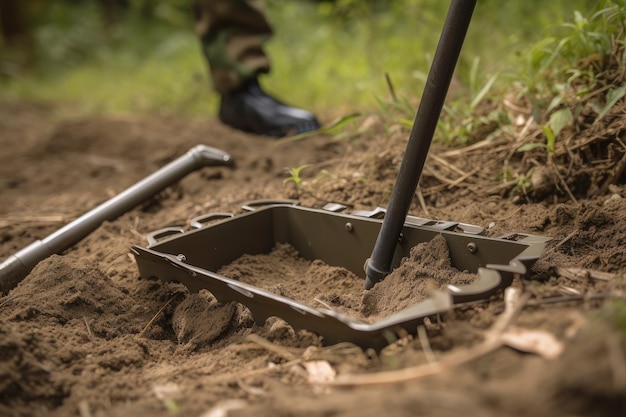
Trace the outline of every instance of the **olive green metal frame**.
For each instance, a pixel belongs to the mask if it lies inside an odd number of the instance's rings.
[[[265,254],[270,252],[277,243],[287,243],[293,246],[303,258],[311,260],[318,259],[330,265],[343,267],[364,278],[364,266],[380,231],[382,220],[363,216],[385,212],[381,209],[368,213],[347,214],[331,211],[300,207],[291,203],[270,204],[266,206],[248,205],[253,211],[232,217],[223,213],[195,219],[192,223],[196,229],[188,231],[170,228],[157,231],[151,235],[149,247],[133,246],[132,250],[142,277],[183,283],[192,293],[204,289],[209,291],[221,302],[236,301],[248,307],[257,323],[262,324],[270,316],[281,317],[295,329],[305,329],[318,333],[330,344],[346,341],[365,347],[381,348],[388,343],[388,333],[402,329],[413,334],[424,318],[448,311],[454,304],[487,298],[510,284],[516,274],[523,275],[539,257],[550,238],[521,234],[497,238],[486,237],[481,227],[455,222],[443,222],[408,216],[395,249],[392,265],[396,268],[414,246],[440,235],[444,237],[448,246],[453,268],[478,274],[477,280],[469,286],[449,286],[438,297],[427,299],[378,322],[371,324],[325,309],[318,309],[213,272],[246,254]]]

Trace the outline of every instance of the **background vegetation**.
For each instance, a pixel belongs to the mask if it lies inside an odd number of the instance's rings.
[[[214,113],[216,102],[194,32],[189,0],[128,0],[121,2],[68,0],[60,1],[30,0],[26,6],[26,16],[31,28],[31,38],[16,48],[4,42],[0,47],[0,94],[4,97],[68,103],[63,109],[70,112],[106,113],[171,112],[202,116]],[[449,3],[438,0],[378,0],[290,1],[268,0],[268,15],[276,30],[275,36],[266,46],[273,63],[273,72],[263,80],[267,88],[291,102],[313,110],[327,120],[345,113],[377,107],[377,101],[390,98],[384,74],[389,74],[398,94],[412,102],[419,96]],[[602,3],[585,0],[519,0],[513,1],[479,0],[457,73],[457,97],[472,100],[490,80],[496,80],[491,89],[525,77],[532,81],[527,64],[540,49],[558,36],[564,22],[573,20],[575,11],[587,17]]]

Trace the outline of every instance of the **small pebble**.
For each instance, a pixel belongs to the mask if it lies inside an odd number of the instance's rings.
[[[621,195],[617,194],[612,194],[608,199],[604,201],[604,205],[606,205],[610,203],[612,201],[617,200],[621,200],[623,197]]]

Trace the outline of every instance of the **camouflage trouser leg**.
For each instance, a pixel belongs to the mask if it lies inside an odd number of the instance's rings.
[[[220,93],[227,93],[236,89],[259,73],[267,73],[270,67],[269,61],[262,48],[262,43],[272,35],[272,30],[264,15],[264,0],[194,0],[194,10],[196,25],[196,30],[201,40],[203,51],[210,67],[214,90]]]

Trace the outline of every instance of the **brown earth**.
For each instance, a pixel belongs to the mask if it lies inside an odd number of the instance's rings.
[[[211,212],[242,213],[242,203],[257,199],[297,198],[303,206],[317,208],[334,201],[358,209],[386,208],[409,133],[375,115],[360,119],[354,135],[338,140],[324,135],[283,143],[234,131],[213,121],[158,116],[148,117],[63,119],[48,105],[6,102],[0,105],[0,256],[3,260],[37,239],[41,239],[145,177],[200,142],[232,153],[235,167],[209,167],[193,172],[149,201],[102,226],[67,251],[41,261],[17,287],[0,298],[0,416],[261,416],[415,416],[531,416],[626,416],[626,340],[615,328],[624,296],[623,274],[626,270],[626,185],[618,163],[624,155],[624,106],[619,106],[598,125],[574,132],[578,147],[598,156],[595,163],[578,159],[549,182],[541,179],[535,193],[519,193],[514,180],[499,177],[504,165],[512,172],[526,172],[522,167],[538,162],[530,153],[522,157],[513,152],[532,133],[527,124],[524,137],[500,138],[489,147],[471,146],[460,150],[433,146],[411,214],[421,217],[464,222],[484,227],[494,237],[516,232],[553,237],[542,256],[527,276],[514,279],[527,304],[505,330],[542,331],[538,351],[498,345],[482,350],[504,308],[502,293],[482,302],[463,305],[426,324],[419,336],[405,335],[378,353],[346,344],[328,346],[313,332],[295,332],[278,317],[258,325],[243,305],[218,303],[208,291],[190,295],[179,285],[140,278],[130,247],[145,244],[145,234],[166,226],[187,226],[191,218]],[[289,245],[278,245],[269,255],[245,255],[220,272],[320,308],[324,306],[371,321],[418,301],[444,284],[470,282],[474,275],[452,269],[440,240],[418,246],[397,273],[364,294],[362,279],[339,266],[304,260]],[[310,163],[302,173],[304,184],[296,189],[285,170]],[[561,342],[565,348],[551,357],[547,352]],[[331,385],[313,382],[315,376],[331,380]],[[347,386],[332,385],[332,381],[348,381]]]

